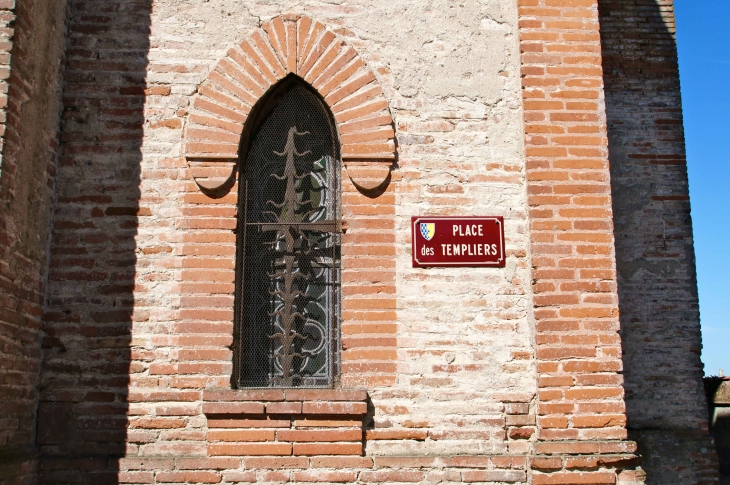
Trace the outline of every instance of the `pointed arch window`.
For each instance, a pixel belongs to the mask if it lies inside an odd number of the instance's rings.
[[[297,77],[291,75],[272,90],[250,116],[242,140],[239,179],[239,204],[237,234],[234,376],[234,387],[328,387],[333,386],[338,367],[340,282],[340,148],[332,114],[319,95]]]

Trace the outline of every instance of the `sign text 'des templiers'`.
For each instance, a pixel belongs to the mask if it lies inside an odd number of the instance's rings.
[[[415,216],[412,219],[412,259],[414,267],[441,266],[484,266],[505,267],[504,240],[504,221],[502,216],[425,217]]]

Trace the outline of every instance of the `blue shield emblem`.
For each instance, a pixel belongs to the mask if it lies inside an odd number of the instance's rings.
[[[435,233],[435,223],[420,223],[420,231],[422,236],[428,241],[429,241],[434,237]]]

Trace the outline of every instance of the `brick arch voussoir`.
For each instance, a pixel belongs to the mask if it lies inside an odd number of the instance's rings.
[[[232,179],[237,162],[240,139],[246,120],[254,105],[269,88],[288,75],[296,74],[318,91],[330,108],[334,116],[341,142],[341,153],[349,174],[355,184],[367,189],[376,187],[386,180],[395,157],[395,138],[389,106],[379,82],[356,51],[319,22],[305,16],[283,15],[268,21],[227,52],[201,85],[189,111],[183,138],[185,156],[191,169],[191,174],[202,189],[219,189]]]

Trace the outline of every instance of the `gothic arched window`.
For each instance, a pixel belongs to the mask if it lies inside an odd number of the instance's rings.
[[[339,144],[332,115],[318,94],[296,77],[291,76],[278,85],[251,114],[242,141],[239,183],[239,209],[237,235],[234,377],[234,387],[329,387],[333,385],[338,365],[340,281],[340,161]]]

